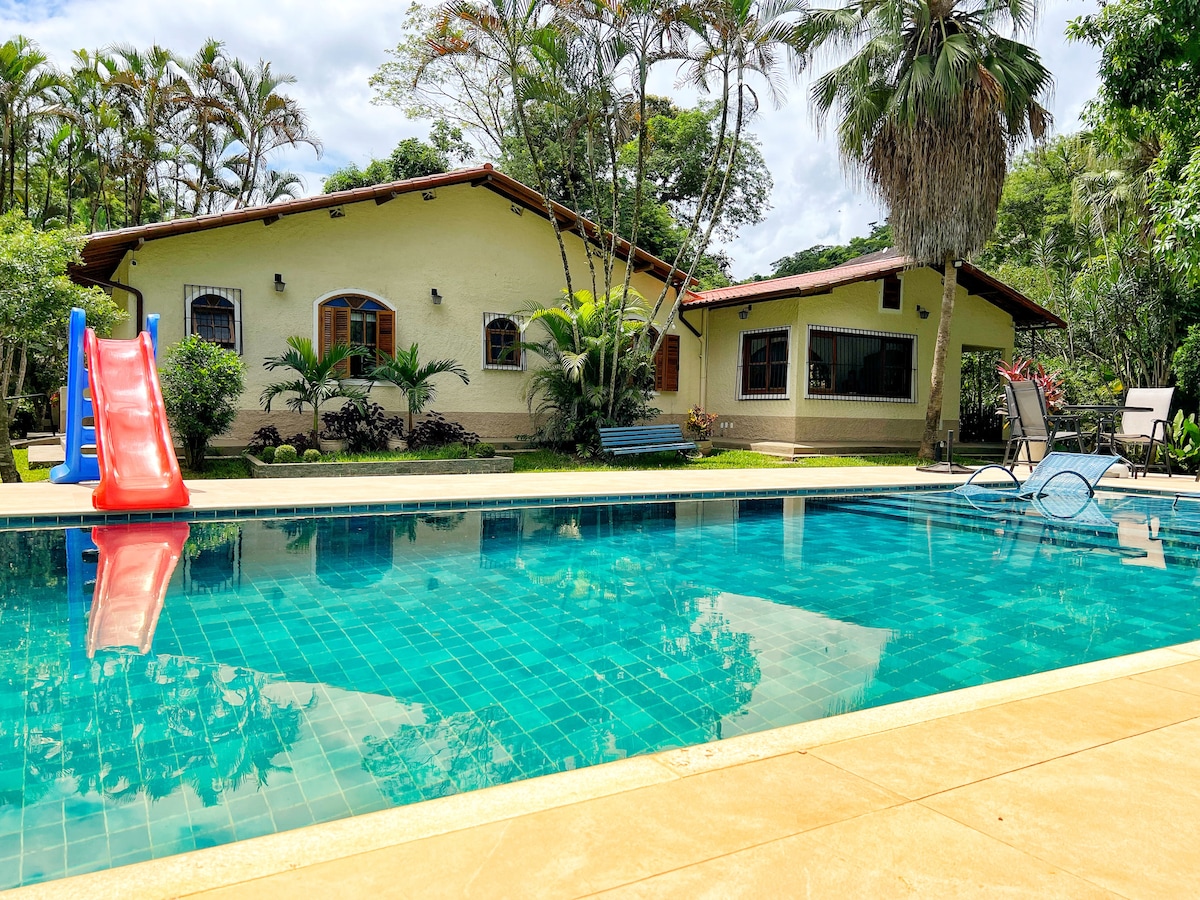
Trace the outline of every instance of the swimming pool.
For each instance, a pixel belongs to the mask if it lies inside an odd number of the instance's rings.
[[[178,523],[0,532],[0,888],[108,867],[637,754],[725,737],[1200,637],[1200,504],[1115,493],[1068,510],[1005,504],[980,510],[927,493],[886,493],[861,496],[767,498],[189,523],[186,539]],[[121,570],[131,559],[155,564]]]

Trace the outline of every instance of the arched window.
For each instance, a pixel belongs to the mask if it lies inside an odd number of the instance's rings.
[[[241,291],[237,289],[194,285],[186,285],[185,290],[185,333],[198,335],[205,340],[241,353]]]
[[[319,352],[324,353],[328,348],[340,342],[367,350],[367,356],[352,358],[342,371],[350,377],[362,377],[375,363],[378,357],[393,355],[395,348],[395,313],[380,301],[357,295],[334,296],[322,302],[318,309],[319,333]]]
[[[520,320],[517,316],[493,313],[486,313],[484,317],[484,367],[488,369],[505,369],[522,370],[524,366],[524,355],[520,345]]]

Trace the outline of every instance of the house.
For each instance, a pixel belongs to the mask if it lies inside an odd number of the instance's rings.
[[[531,354],[511,352],[530,303],[552,304],[564,290],[561,256],[540,194],[487,165],[439,175],[91,235],[71,276],[79,283],[103,286],[131,315],[116,337],[130,337],[147,314],[159,314],[162,345],[196,332],[239,352],[247,363],[247,385],[228,444],[244,444],[256,428],[270,421],[284,432],[303,430],[310,419],[277,406],[266,414],[257,401],[264,387],[280,374],[265,372],[261,361],[283,352],[288,335],[309,335],[318,347],[345,340],[383,353],[417,342],[425,359],[453,357],[468,369],[470,384],[441,379],[433,408],[486,438],[507,439],[533,431],[526,392]],[[918,439],[937,320],[920,312],[940,303],[939,275],[894,256],[858,261],[827,272],[686,295],[656,361],[657,406],[667,421],[680,422],[697,402],[721,415],[723,438],[733,442],[840,440],[909,441]],[[991,347],[1010,354],[1014,327],[1053,327],[1062,323],[1012,289],[964,263],[950,359],[953,370],[961,347]],[[682,278],[665,262],[619,241],[616,284],[632,266],[631,285],[653,302],[671,278],[662,318],[682,287]],[[586,241],[600,237],[599,228],[559,204],[551,204],[562,229],[575,287],[592,289]],[[947,373],[946,423],[957,418],[957,370]],[[397,411],[402,399],[393,387],[376,386],[371,397]]]
[[[682,306],[703,336],[699,402],[721,416],[719,437],[738,442],[768,441],[807,445],[910,445],[919,442],[923,430],[942,295],[942,273],[889,250],[862,256],[832,269],[687,294]],[[958,430],[961,364],[964,352],[994,350],[1011,359],[1015,330],[1066,327],[1061,319],[965,260],[958,268],[958,287],[947,358],[943,402],[943,428]]]

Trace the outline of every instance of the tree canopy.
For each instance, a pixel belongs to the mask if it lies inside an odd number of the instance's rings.
[[[887,249],[894,245],[889,225],[885,224],[873,224],[870,234],[866,236],[856,236],[845,245],[815,245],[772,262],[771,278],[783,277],[823,270],[837,266],[863,255]],[[762,276],[755,276],[754,280],[761,280]]]

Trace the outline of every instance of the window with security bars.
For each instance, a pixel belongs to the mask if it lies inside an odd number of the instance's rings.
[[[897,402],[914,402],[916,336],[878,332],[827,329],[812,327],[809,333],[808,374],[807,395],[812,398],[874,400]]]
[[[784,329],[743,332],[740,362],[740,399],[786,399],[788,392],[788,355],[789,329]]]
[[[515,315],[495,313],[484,313],[484,352],[483,364],[485,369],[502,369],[523,370],[525,366],[524,354],[521,345],[521,318]]]
[[[242,353],[241,314],[241,293],[240,289],[195,285],[184,285],[185,315],[185,334],[193,334],[227,349]]]

